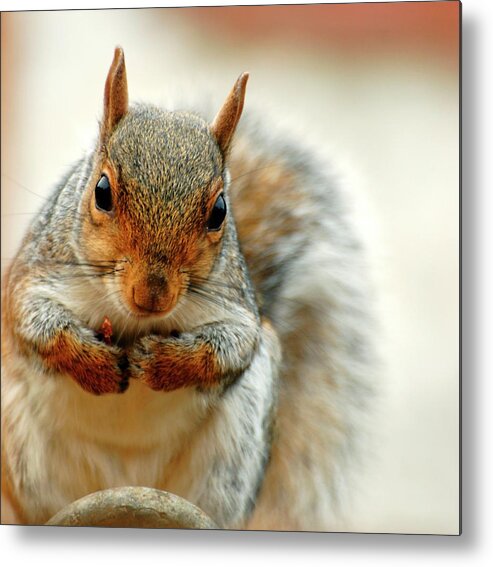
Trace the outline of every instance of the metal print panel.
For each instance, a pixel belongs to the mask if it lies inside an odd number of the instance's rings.
[[[2,13],[2,524],[159,528],[426,533],[459,533],[459,222],[459,2],[391,3]]]

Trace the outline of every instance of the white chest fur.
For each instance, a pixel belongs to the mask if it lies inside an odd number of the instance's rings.
[[[8,416],[7,431],[12,431],[5,444],[9,462],[15,463],[17,479],[22,479],[24,495],[28,501],[36,493],[37,508],[30,521],[44,521],[66,504],[90,492],[108,487],[129,485],[162,486],[165,481],[169,463],[186,444],[186,440],[207,414],[208,402],[205,396],[192,390],[182,390],[170,393],[155,392],[137,382],[132,382],[124,395],[95,396],[85,392],[67,376],[47,376],[28,362],[18,362],[13,376],[11,366],[2,386],[2,400],[4,416]],[[30,378],[16,380],[16,375]]]

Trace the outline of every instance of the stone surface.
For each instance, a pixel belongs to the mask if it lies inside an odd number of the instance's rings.
[[[134,527],[141,528],[173,528],[196,529],[215,529],[219,527],[200,509],[181,497],[164,491],[143,487],[122,487],[94,492],[72,503],[61,510],[47,522],[47,525],[70,526]]]

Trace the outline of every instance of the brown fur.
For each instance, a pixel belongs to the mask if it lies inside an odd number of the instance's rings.
[[[111,215],[100,211],[94,205],[94,192],[91,185],[84,198],[90,213],[85,219],[83,225],[83,239],[88,260],[113,262],[115,258],[119,260],[115,268],[118,272],[118,280],[121,294],[127,305],[136,315],[145,315],[152,311],[164,313],[171,311],[178,301],[191,277],[206,278],[210,272],[218,251],[224,230],[224,225],[218,232],[189,232],[179,240],[179,246],[173,245],[168,247],[177,251],[171,256],[160,254],[151,240],[149,247],[143,246],[146,242],[145,233],[136,241],[132,235],[142,233],[142,219],[130,217],[126,208],[126,199],[119,188],[120,182],[115,173],[114,167],[108,162],[100,171],[108,175],[114,196],[115,210]],[[222,179],[216,179],[206,191],[211,195],[208,199],[206,218],[209,214],[222,187]],[[126,183],[126,191],[139,191],[132,181]],[[162,229],[169,241],[173,228],[170,223],[169,229]],[[98,181],[94,177],[94,185]]]
[[[173,343],[168,339],[164,342],[158,338],[149,337],[141,341],[140,357],[134,353],[133,360],[140,368],[137,377],[142,373],[141,380],[153,390],[170,391],[183,387],[198,386],[207,388],[218,384],[217,378],[219,373],[219,369],[215,360],[214,353],[204,344],[195,344],[187,348],[177,342]]]
[[[123,359],[123,351],[117,347],[109,347],[97,344],[89,344],[80,342],[76,337],[69,332],[61,332],[57,334],[56,338],[44,345],[38,348],[46,367],[53,371],[69,375],[76,380],[83,389],[93,394],[122,393],[128,388],[128,380],[124,375],[119,367]]]

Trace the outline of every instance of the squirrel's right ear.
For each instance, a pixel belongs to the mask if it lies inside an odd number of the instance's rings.
[[[128,93],[126,71],[125,66],[124,53],[122,47],[116,47],[112,64],[105,83],[103,120],[101,124],[100,138],[102,146],[106,144],[111,134],[118,123],[127,112],[128,108]]]

